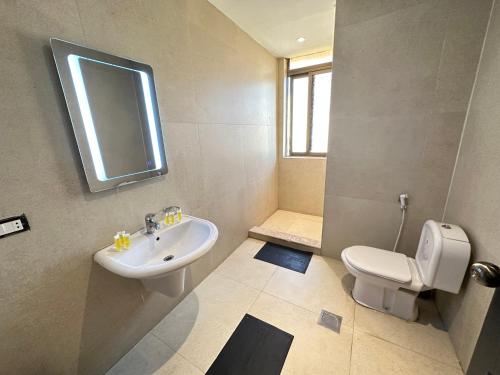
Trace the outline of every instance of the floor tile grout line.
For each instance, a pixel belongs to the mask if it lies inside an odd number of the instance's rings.
[[[456,367],[461,368],[460,364],[455,352],[456,361],[455,365],[448,363],[436,358],[432,357],[428,355],[406,347],[396,342],[394,342],[386,338],[384,338],[377,334],[371,332],[362,328],[355,328],[355,320],[353,326],[358,332],[374,337],[383,341],[387,343],[392,344],[398,347],[411,352],[425,357],[445,365],[452,367]],[[358,303],[355,306],[355,312],[359,307]],[[415,323],[414,321],[409,323]]]
[[[162,337],[158,335],[154,332],[155,326],[145,335],[150,334],[151,334],[161,342],[168,348],[185,360],[197,369],[201,371],[202,374],[205,374],[205,371],[195,363],[191,360],[185,356],[177,349],[177,350],[168,344]],[[177,306],[186,298],[189,294],[194,293],[196,288],[195,288],[187,294],[179,303]],[[162,320],[166,318],[173,310],[171,310]],[[214,271],[210,272],[213,273]]]
[[[160,341],[171,350],[176,354],[178,355],[185,360],[190,364],[199,370],[204,374],[205,373],[203,369],[200,368],[197,364],[193,362],[182,354],[180,351],[173,348],[159,336],[154,333],[152,329],[149,333],[150,333],[156,338]]]
[[[205,374],[205,370],[204,370],[199,366],[180,352],[180,351],[173,348],[159,336],[154,333],[152,329],[149,333],[150,333],[156,338],[159,340],[176,354],[177,354],[189,363],[202,372],[202,374]]]
[[[267,292],[264,290],[263,289],[263,293],[268,295],[269,296],[276,298],[282,301],[290,304],[296,307],[306,311],[310,313],[317,313],[317,311],[314,311],[299,305],[280,296],[278,296],[269,292]]]
[[[273,272],[262,289],[256,288],[233,278],[221,272],[216,269],[213,272],[222,277],[238,283],[242,285],[259,291],[259,293],[247,312],[252,308],[255,303],[262,293],[277,298],[298,308],[310,313],[315,314],[319,314],[319,312],[305,307],[297,304],[285,298],[270,293],[265,290],[268,285],[276,273],[285,268],[279,266],[275,266],[275,268]],[[353,329],[354,320],[351,325],[344,323],[344,324]]]
[[[154,337],[158,339],[165,345],[170,349],[176,353],[177,353],[181,354],[177,350],[173,348],[159,336],[153,332],[154,328],[149,332],[149,333],[153,335]]]
[[[249,307],[246,311],[246,312],[248,315],[251,309],[252,309],[256,302],[259,298],[263,292],[261,289],[256,297]]]
[[[190,360],[181,353],[180,352],[176,352],[176,354],[177,354],[189,363],[196,368],[201,371],[202,374],[205,374],[205,371],[195,363]]]
[[[274,269],[271,275],[267,281],[266,282],[262,289],[263,292],[267,287],[274,276],[278,271],[279,270],[279,266],[275,265],[274,264]]]
[[[263,293],[265,288],[274,275],[277,270],[277,266],[273,271],[273,272],[269,278],[266,282],[266,283],[263,287],[259,292],[259,293],[249,308],[248,307],[247,313],[249,313],[251,309],[252,309],[256,302],[262,294]]]
[[[316,311],[306,308],[288,300],[265,291],[266,290],[262,290],[262,293],[274,298],[276,298],[282,301],[302,310],[308,313],[313,314],[318,314],[318,316],[321,312]],[[353,325],[344,322],[342,323],[344,327],[346,326],[353,329]]]
[[[261,288],[257,288],[251,285],[249,285],[223,272],[218,270],[219,267],[215,268],[211,273],[215,273],[218,275],[231,280],[247,287],[249,287],[255,290],[262,291],[263,291],[270,281],[279,267],[273,264],[274,268],[274,269],[271,275],[266,282],[266,284]],[[254,257],[260,249],[250,258],[248,259],[254,259]],[[265,241],[263,241],[264,243],[262,247],[265,245]],[[222,264],[225,262],[221,263]]]
[[[251,289],[258,292],[255,298],[250,305],[250,307],[244,311],[248,312],[249,310],[254,304],[262,292],[262,289],[260,289],[253,287],[241,282],[242,281],[235,280],[223,274],[217,273],[217,275],[221,277],[237,283],[238,284]],[[214,271],[211,272],[215,272],[215,269]]]
[[[264,289],[263,288],[263,292],[268,295],[279,299],[285,302],[292,304],[292,305],[307,311],[311,313],[318,314],[321,312],[319,311],[310,309],[306,307],[300,305],[283,297],[276,295]],[[351,326],[353,325],[349,325],[347,326]]]
[[[349,375],[351,375],[352,371],[352,359],[354,339],[354,333],[356,321],[356,313],[357,307],[358,306],[354,305],[353,318],[352,329],[351,340],[351,344],[349,362]]]
[[[223,272],[214,270],[213,273],[217,274],[219,276],[227,279],[237,283],[244,286],[260,292],[263,289],[258,288],[242,282],[231,276],[224,273]]]
[[[215,271],[218,269],[216,269],[210,273],[217,273],[217,275],[221,277],[232,281],[244,286],[252,289],[258,291],[256,296],[248,308],[246,309],[246,313],[250,313],[249,312],[257,300],[260,296],[264,290],[252,287],[237,280],[235,280],[228,276]],[[176,354],[177,354],[185,360],[203,373],[206,372],[196,364],[186,357],[178,350],[174,349],[159,336],[157,336],[151,329],[150,333],[159,340]],[[269,281],[272,276],[276,270],[276,268],[272,274],[268,281]]]
[[[365,331],[361,329],[358,329],[358,332],[375,338],[385,342],[392,345],[396,346],[399,348],[418,355],[434,361],[451,368],[457,368],[461,369],[459,362],[457,360],[457,366],[455,366],[449,363],[444,362],[438,359],[431,357],[427,355],[405,347],[399,344],[395,343],[383,338],[371,333]]]
[[[251,288],[251,289],[259,291],[259,292],[263,290],[273,275],[276,270],[274,270],[270,277],[266,282],[266,283],[262,289],[261,288],[257,288],[251,285],[245,283],[240,280],[238,280],[220,271],[217,271],[217,267],[215,270],[211,272],[217,274],[217,275],[230,280],[236,282],[241,285]]]

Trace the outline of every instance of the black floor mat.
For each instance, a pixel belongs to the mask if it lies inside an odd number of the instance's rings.
[[[208,370],[207,375],[279,375],[282,369],[294,336],[250,315],[246,314],[221,351],[214,362]]]
[[[286,268],[298,272],[305,273],[307,269],[313,254],[312,252],[300,251],[287,247],[270,243],[266,243],[262,249],[254,256],[254,258]]]

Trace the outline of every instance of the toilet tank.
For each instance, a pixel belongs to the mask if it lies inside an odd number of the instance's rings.
[[[427,287],[447,291],[453,293],[458,293],[468,266],[470,255],[470,244],[465,233],[459,226],[455,225],[437,222],[433,220],[428,220],[424,223],[416,256],[416,265],[423,282]]]

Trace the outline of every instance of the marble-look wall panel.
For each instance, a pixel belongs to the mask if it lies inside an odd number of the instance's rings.
[[[462,226],[468,235],[472,246],[472,261],[488,261],[500,265],[500,233],[498,227],[500,220],[500,201],[498,197],[500,189],[500,129],[497,122],[500,117],[500,38],[500,6],[496,2],[492,11],[476,82],[469,108],[455,173],[452,181],[448,203],[445,212],[445,220]],[[493,295],[494,290],[479,285],[466,277],[466,282],[458,296],[438,291],[437,298],[438,308],[449,330],[450,336],[462,365],[466,369],[469,363]]]
[[[0,374],[97,374],[105,372],[172,308],[179,300],[146,291],[138,281],[119,277],[92,263],[93,254],[110,243],[114,232],[124,229],[134,232],[142,227],[145,214],[169,205],[180,205],[185,213],[214,220],[220,231],[220,237],[212,251],[189,267],[187,292],[198,283],[244,240],[250,227],[259,224],[277,209],[276,109],[276,60],[205,0],[104,1],[82,0],[51,0],[42,2],[24,1],[0,1],[0,116],[1,120],[0,145],[0,218],[26,212],[33,230],[0,240]],[[154,70],[169,165],[169,174],[158,180],[143,182],[115,190],[92,194],[88,190],[48,42],[49,37],[56,37],[150,64]]]
[[[441,219],[454,164],[491,4],[491,0],[423,0],[419,1],[395,0],[380,2],[365,0],[337,0],[336,12],[335,46],[332,91],[331,131],[326,171],[325,206],[322,254],[339,258],[343,248],[356,244],[392,249],[397,234],[401,214],[397,200],[400,192],[407,192],[411,197],[406,222],[398,251],[414,256],[423,223],[427,218]]]

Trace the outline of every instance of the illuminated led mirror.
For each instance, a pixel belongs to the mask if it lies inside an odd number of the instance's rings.
[[[87,180],[91,191],[96,192],[166,174],[168,169],[166,159],[153,75],[151,66],[83,47],[57,39],[52,38],[50,42],[81,157]]]

